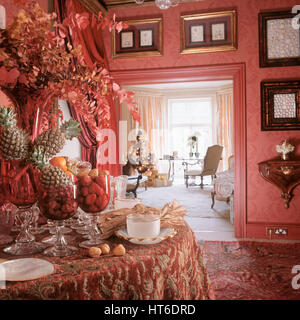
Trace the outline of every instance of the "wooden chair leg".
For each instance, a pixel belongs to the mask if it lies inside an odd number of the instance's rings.
[[[215,202],[215,194],[216,194],[214,190],[212,193],[211,191],[211,198],[212,200],[211,209],[213,209]]]
[[[203,182],[203,176],[201,176],[201,181],[200,186],[202,190],[204,185]]]

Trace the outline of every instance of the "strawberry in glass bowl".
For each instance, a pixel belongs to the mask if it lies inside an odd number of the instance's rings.
[[[72,217],[76,214],[78,208],[77,195],[77,186],[72,181],[68,174],[58,167],[50,165],[46,165],[43,169],[41,174],[38,195],[38,205],[42,214],[48,219],[56,221],[57,232],[54,247],[47,248],[43,253],[48,256],[57,256],[61,257],[70,255],[76,252],[77,248],[67,245],[62,230],[64,227],[64,220],[70,219]]]
[[[87,248],[99,245],[103,242],[101,239],[101,233],[97,226],[98,214],[106,208],[109,203],[110,195],[110,177],[108,171],[100,171],[97,169],[88,170],[90,169],[84,169],[79,171],[77,175],[78,197],[78,204],[81,209],[85,212],[90,215],[91,219],[92,228],[91,230],[90,239],[81,243],[80,242],[80,247]]]

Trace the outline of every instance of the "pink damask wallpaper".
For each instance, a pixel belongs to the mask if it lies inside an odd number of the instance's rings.
[[[9,24],[12,20],[13,16],[18,12],[19,8],[14,2],[14,0],[1,0],[1,2],[0,4],[4,6],[6,10],[6,23]],[[41,7],[42,8],[47,12],[48,10],[48,0],[39,0],[37,1]]]
[[[105,48],[109,64],[110,71],[140,69],[138,70],[194,66],[216,65],[238,63],[246,63],[246,73],[247,155],[247,237],[265,237],[265,227],[272,225],[289,226],[289,237],[300,239],[300,186],[294,190],[294,197],[291,202],[288,210],[284,208],[279,189],[262,179],[259,174],[257,163],[277,156],[275,145],[286,139],[297,146],[296,154],[300,156],[300,131],[289,131],[261,132],[260,127],[260,82],[264,80],[300,78],[300,66],[294,67],[259,68],[258,27],[258,12],[263,11],[290,9],[295,5],[300,4],[298,0],[206,0],[197,2],[183,3],[176,7],[163,11],[154,6],[120,9],[110,13],[116,13],[117,17],[125,19],[163,16],[163,56],[159,57],[123,59],[111,59],[111,36],[108,32],[104,33]],[[238,16],[238,50],[227,52],[205,53],[180,55],[180,15],[198,13],[208,11],[232,9],[236,8]],[[1,4],[6,7],[7,17],[8,24],[16,12],[16,8],[12,0],[2,0]],[[41,6],[47,10],[48,0],[38,0]]]
[[[300,131],[288,131],[262,132],[260,128],[260,82],[263,80],[300,78],[300,66],[293,67],[259,68],[258,12],[262,11],[279,10],[286,9],[290,10],[294,5],[299,4],[299,0],[216,0],[206,0],[198,2],[182,3],[178,6],[164,11],[152,6],[133,8],[119,9],[114,11],[119,18],[126,19],[159,16],[163,16],[163,56],[159,57],[123,59],[111,59],[111,38],[109,33],[104,35],[110,70],[117,71],[121,70],[170,68],[177,67],[214,65],[245,62],[246,68],[247,155],[247,237],[265,237],[265,226],[275,225],[288,226],[293,229],[289,236],[300,239],[300,186],[293,191],[295,196],[292,200],[288,210],[284,208],[283,202],[280,197],[280,190],[262,179],[259,174],[257,163],[277,156],[275,145],[286,139],[297,146],[295,154],[300,155]],[[238,16],[238,51],[190,54],[184,55],[180,54],[180,15],[227,9],[236,8]]]

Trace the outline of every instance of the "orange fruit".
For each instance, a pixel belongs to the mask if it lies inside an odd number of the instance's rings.
[[[53,158],[49,161],[51,165],[56,166],[60,168],[65,171],[68,171],[67,164],[66,166],[66,161],[65,157],[55,157]]]

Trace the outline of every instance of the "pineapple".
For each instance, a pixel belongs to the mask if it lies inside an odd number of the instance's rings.
[[[40,146],[34,148],[31,157],[31,161],[37,168],[41,170],[41,175],[40,179],[42,184],[47,187],[63,187],[72,185],[72,182],[70,178],[67,173],[60,168],[49,164],[49,162],[45,150]]]
[[[48,186],[52,186],[56,187],[67,186],[72,185],[72,182],[67,174],[60,168],[52,165],[48,165],[43,168],[41,177],[41,181],[43,185]]]
[[[76,121],[72,119],[63,123],[60,128],[50,129],[42,133],[35,139],[33,143],[33,148],[38,146],[44,149],[46,158],[50,159],[51,158],[62,150],[64,146],[67,138],[68,139],[72,140],[73,137],[77,137],[80,133],[80,124]]]
[[[0,126],[2,130],[0,137],[0,151],[4,159],[9,160],[17,160],[26,158],[28,155],[30,143],[29,135],[23,130],[17,127],[16,124],[17,124],[16,115],[12,107],[8,107],[0,106]]]

